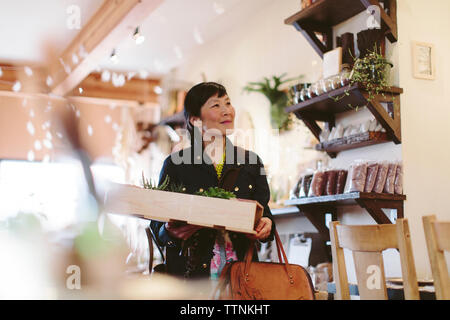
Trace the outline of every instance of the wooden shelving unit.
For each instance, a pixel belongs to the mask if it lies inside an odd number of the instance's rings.
[[[381,209],[385,208],[397,210],[397,218],[403,218],[404,214],[403,209],[403,204],[406,199],[406,195],[399,195],[357,192],[325,196],[315,197],[309,197],[287,200],[285,201],[284,205],[289,206],[297,206],[298,210],[305,215],[322,235],[325,241],[329,241],[329,231],[325,224],[325,214],[328,213],[332,214],[333,220],[337,220],[336,213],[338,207],[348,205],[358,205],[366,210],[378,224],[389,224],[392,222]]]
[[[369,94],[360,83],[336,89],[292,106],[286,108],[285,112],[293,112],[309,129],[319,142],[322,129],[317,122],[325,122],[330,131],[336,124],[336,115],[353,110],[352,107],[366,107],[383,127],[385,132],[369,132],[334,140],[316,145],[316,150],[325,151],[330,157],[335,158],[340,151],[363,147],[393,141],[396,145],[401,143],[400,95],[404,90],[396,87],[389,88],[370,99]],[[306,39],[315,51],[323,58],[323,54],[333,49],[333,27],[374,6],[378,6],[380,10],[380,21],[382,33],[387,37],[390,42],[397,42],[396,0],[317,0],[315,3],[285,19],[285,24],[294,26]],[[307,217],[322,235],[324,241],[329,241],[329,231],[325,223],[326,214],[332,214],[332,220],[337,220],[337,208],[341,206],[356,205],[365,209],[378,224],[387,224],[392,222],[381,209],[385,208],[397,210],[397,218],[403,218],[403,204],[406,199],[406,195],[397,195],[357,192],[337,195],[294,199],[285,201],[285,206],[296,206],[301,214]],[[382,48],[384,44],[383,37]]]
[[[335,125],[335,118],[337,114],[354,110],[349,106],[366,106],[386,131],[387,140],[379,135],[369,135],[368,139],[363,143],[353,143],[328,150],[323,150],[328,153],[330,157],[335,158],[337,152],[383,142],[392,141],[397,144],[401,143],[401,132],[400,101],[399,96],[404,90],[400,88],[392,87],[377,95],[369,102],[368,94],[361,85],[357,84],[350,86],[345,86],[312,98],[300,103],[286,108],[285,112],[293,112],[299,119],[303,121],[319,142],[322,129],[317,123],[317,121],[327,122],[330,129]],[[338,101],[332,100],[336,97],[340,97]],[[386,103],[387,109],[381,104]],[[318,148],[324,148],[323,146]]]
[[[333,49],[333,36],[332,27],[350,18],[367,9],[371,6],[376,5],[380,7],[380,13],[381,27],[390,42],[397,42],[396,0],[323,0],[319,0],[310,6],[285,19],[285,24],[292,25],[300,32],[304,35],[307,40],[317,53],[322,57],[324,53]],[[385,10],[381,7],[380,3],[383,3]]]

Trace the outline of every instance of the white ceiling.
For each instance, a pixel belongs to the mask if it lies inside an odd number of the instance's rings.
[[[146,71],[150,74],[156,75],[167,73],[174,67],[188,60],[188,57],[208,48],[207,44],[223,35],[232,28],[237,28],[251,18],[253,13],[263,9],[271,0],[165,0],[145,21],[141,26],[141,31],[145,37],[144,43],[138,46],[134,41],[131,34],[115,47],[120,61],[115,65],[107,57],[99,63],[99,68],[121,71]],[[81,27],[86,24],[89,19],[100,6],[103,0],[42,0],[38,1],[28,0],[0,0],[0,62],[24,62],[44,65],[58,57],[79,31],[75,29],[71,30],[66,26],[69,15],[66,11],[70,5],[76,5],[80,7],[81,15]],[[203,40],[203,44],[198,43],[196,39],[195,29]]]
[[[45,65],[60,55],[65,48],[69,45],[79,31],[76,29],[68,29],[67,22],[69,15],[66,11],[73,3],[80,8],[81,18],[81,27],[86,23],[100,6],[104,0],[0,0],[0,62],[12,62],[19,63],[24,62],[41,65]]]

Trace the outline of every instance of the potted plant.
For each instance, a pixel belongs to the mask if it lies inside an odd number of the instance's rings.
[[[284,109],[288,106],[291,98],[288,90],[282,90],[278,87],[290,81],[297,80],[304,76],[282,80],[286,75],[286,73],[279,76],[272,76],[272,80],[265,77],[263,82],[249,82],[247,86],[244,87],[244,91],[249,92],[259,92],[265,95],[269,101],[271,106],[270,107],[271,124],[273,129],[278,129],[282,132],[290,129],[293,120],[292,118],[292,114],[286,113]]]
[[[389,87],[389,68],[393,68],[393,64],[389,61],[377,50],[377,46],[375,46],[373,51],[369,51],[364,57],[354,58],[354,66],[350,74],[348,88],[355,84],[360,84],[368,93],[367,100],[369,104],[375,97],[375,96],[380,94],[385,97],[384,91]],[[330,97],[336,102],[349,95],[348,91],[345,91],[344,95],[335,97]],[[355,106],[350,105],[348,106],[357,110],[362,106]],[[395,99],[393,95],[391,99]]]

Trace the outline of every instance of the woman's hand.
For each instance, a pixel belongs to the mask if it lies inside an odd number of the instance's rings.
[[[272,227],[272,220],[266,217],[262,217],[259,221],[258,226],[257,224],[256,230],[257,234],[255,235],[246,235],[251,239],[255,239],[262,240],[266,239],[270,235]]]
[[[185,224],[187,223],[172,222],[168,222],[164,225],[169,234],[173,237],[181,239],[186,240],[192,236],[195,232],[202,228],[203,227],[193,225]]]

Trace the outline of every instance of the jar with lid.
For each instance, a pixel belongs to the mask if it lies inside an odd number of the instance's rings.
[[[310,99],[316,97],[317,95],[316,91],[317,83],[313,83],[307,90],[307,97]]]
[[[304,82],[303,87],[300,92],[300,102],[306,101],[309,97],[308,96],[308,90],[309,92],[308,88],[309,88],[311,84],[309,83],[305,83]]]
[[[352,71],[349,64],[345,64],[342,66],[342,70],[340,74],[340,82],[341,86],[345,86],[350,84],[351,74]]]

